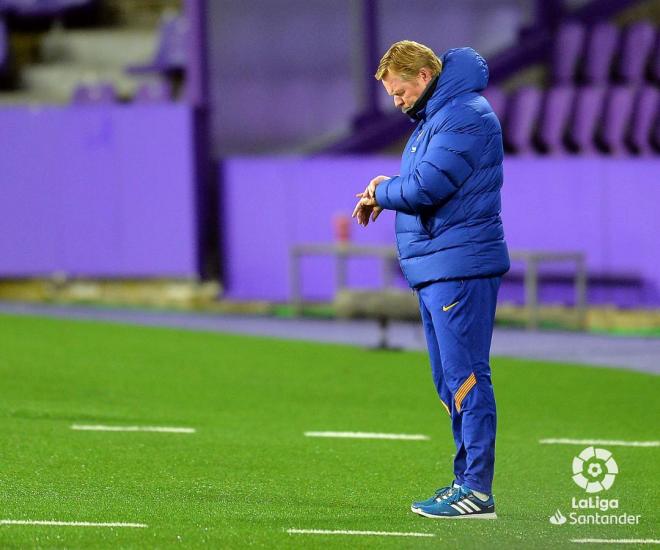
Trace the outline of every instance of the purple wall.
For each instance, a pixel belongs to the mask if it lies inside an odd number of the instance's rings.
[[[660,199],[660,159],[637,160],[590,158],[520,158],[505,160],[505,185],[503,191],[503,215],[506,237],[511,249],[577,250],[586,252],[590,275],[595,278],[590,288],[589,301],[622,305],[660,305],[660,246],[657,239],[660,234],[660,217],[656,212]],[[231,159],[224,163],[223,222],[228,296],[237,299],[263,299],[284,301],[288,299],[288,249],[293,244],[304,242],[328,242],[333,240],[333,216],[338,213],[351,214],[354,203],[353,193],[361,191],[374,175],[398,173],[398,160],[390,157],[311,159],[287,158]],[[333,263],[327,259],[314,258],[304,261],[303,290],[307,298],[328,299],[333,293]],[[375,224],[365,229],[352,224],[353,242],[393,244],[393,214],[386,211]],[[349,269],[349,282],[357,286],[368,286],[380,283],[376,260],[354,261]],[[560,293],[550,284],[542,287],[541,298],[563,301],[571,299],[571,287],[568,281]],[[503,289],[503,299],[522,300],[522,285],[512,276]],[[608,278],[629,279],[625,285],[607,283]],[[550,272],[562,274],[561,266],[548,266]],[[513,264],[513,275],[522,273],[521,266]],[[253,208],[255,196],[261,199]]]
[[[224,259],[228,296],[238,299],[263,299],[285,301],[289,298],[288,259],[289,249],[292,244],[306,242],[328,242],[333,240],[333,216],[352,212],[355,203],[354,194],[362,191],[371,178],[381,173],[387,174],[398,171],[398,162],[388,158],[369,157],[369,159],[357,158],[313,159],[285,158],[238,158],[225,161],[221,219],[225,245]],[[303,289],[305,297],[326,298],[333,293],[333,264],[328,258],[310,258],[303,263]],[[384,212],[376,224],[365,229],[351,223],[353,242],[379,244],[392,242],[392,213]],[[368,286],[378,275],[376,260],[353,261],[349,268],[350,284]]]
[[[35,109],[27,108],[0,108],[0,229],[0,276],[31,276],[63,272],[73,276],[152,276],[193,277],[196,273],[196,263],[193,153],[191,145],[191,111],[184,105],[113,105]]]

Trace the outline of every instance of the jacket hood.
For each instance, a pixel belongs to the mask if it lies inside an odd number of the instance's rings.
[[[489,77],[489,72],[487,64],[483,57],[473,49],[469,47],[451,49],[444,53],[441,57],[443,67],[432,95],[428,100],[422,116],[426,117],[430,116],[442,107],[448,100],[461,94],[482,91],[487,85]]]

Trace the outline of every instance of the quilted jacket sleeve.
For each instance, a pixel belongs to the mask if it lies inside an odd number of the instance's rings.
[[[455,112],[450,114],[431,138],[424,156],[416,165],[413,171],[408,176],[397,176],[383,182],[376,188],[376,198],[378,205],[384,208],[409,213],[418,213],[438,206],[458,190],[478,166],[479,153],[485,140],[481,134],[481,124],[477,112],[457,108]]]

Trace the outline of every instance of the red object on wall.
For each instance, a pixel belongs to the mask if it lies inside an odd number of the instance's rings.
[[[350,231],[351,221],[350,217],[346,214],[336,214],[333,219],[334,233],[336,241],[343,243],[350,241]]]

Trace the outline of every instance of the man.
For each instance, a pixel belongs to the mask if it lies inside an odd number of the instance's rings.
[[[396,210],[396,237],[401,268],[410,286],[418,293],[420,310],[429,352],[434,382],[442,404],[450,417],[456,447],[453,482],[437,491],[430,499],[412,503],[412,512],[431,518],[496,518],[492,489],[496,425],[496,410],[489,363],[489,356],[497,296],[502,276],[510,267],[500,214],[500,195],[503,153],[500,124],[487,101],[478,93],[487,86],[488,69],[484,59],[471,48],[451,49],[439,59],[428,47],[411,41],[394,43],[382,58],[375,77],[381,81],[397,107],[418,123],[404,150],[400,175],[375,177],[360,196],[353,215],[363,227],[376,220],[382,209]]]

